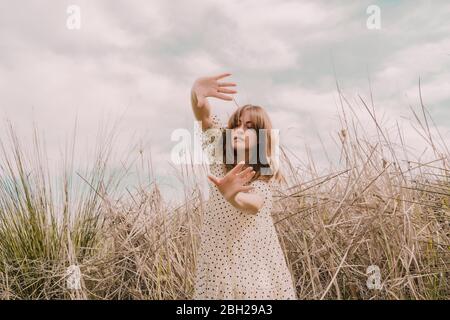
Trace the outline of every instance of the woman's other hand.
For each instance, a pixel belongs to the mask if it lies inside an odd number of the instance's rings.
[[[244,185],[252,179],[255,174],[255,172],[251,166],[243,170],[244,162],[241,162],[232,169],[222,178],[218,178],[212,175],[208,175],[209,180],[213,182],[224,197],[229,202],[233,201],[235,196],[240,192],[247,192],[253,189],[251,186]]]

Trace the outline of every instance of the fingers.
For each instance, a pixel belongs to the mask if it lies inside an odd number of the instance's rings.
[[[249,170],[251,171],[243,170],[246,171],[245,173],[239,176],[240,180],[241,183],[244,184],[248,182],[253,178],[256,173],[253,169]]]
[[[218,75],[217,75],[213,77],[215,80],[218,80],[231,75],[231,73],[223,73]]]
[[[242,161],[239,163],[233,168],[229,171],[229,174],[235,174],[239,173],[245,164],[245,163],[246,162]]]
[[[220,184],[220,180],[214,176],[212,175],[208,175],[208,179],[212,182],[217,186]]]
[[[225,88],[221,87],[220,86],[217,90],[218,92],[223,93],[234,94],[238,92],[235,90]]]
[[[254,187],[250,186],[242,186],[240,189],[241,192],[248,192],[254,189]]]
[[[233,100],[233,98],[225,94],[219,93],[215,93],[217,94],[213,94],[212,96],[220,99],[229,101]]]
[[[220,87],[235,86],[236,86],[236,83],[228,82],[219,82],[218,85]]]
[[[251,180],[256,173],[256,172],[252,170],[253,171],[251,171],[247,173],[243,176],[244,183],[245,183]]]
[[[244,175],[249,173],[254,169],[251,167],[249,167],[243,170],[236,174],[239,176],[244,176]]]

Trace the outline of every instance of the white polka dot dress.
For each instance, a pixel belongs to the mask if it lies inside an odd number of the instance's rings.
[[[255,192],[264,197],[264,205],[256,215],[241,212],[226,201],[216,187],[210,182],[210,195],[203,215],[200,238],[200,245],[198,253],[195,278],[194,299],[290,299],[297,299],[292,279],[283,254],[271,216],[272,200],[271,183],[259,180],[250,183],[254,188],[251,192]],[[210,173],[220,178],[224,176],[224,166],[219,163],[214,163],[210,165]],[[208,153],[212,150],[211,135],[207,131],[204,136],[207,141],[204,145]],[[213,116],[213,128],[222,128],[216,116]]]

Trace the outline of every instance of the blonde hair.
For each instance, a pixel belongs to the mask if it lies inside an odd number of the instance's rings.
[[[279,158],[275,156],[278,150],[275,148],[279,148],[279,141],[277,141],[277,136],[272,134],[272,123],[266,111],[260,106],[249,104],[239,107],[229,118],[227,126],[228,129],[233,129],[239,126],[240,117],[245,112],[249,114],[249,118],[253,125],[253,127],[257,133],[257,164],[247,164],[253,167],[256,173],[252,180],[270,180],[272,179],[277,182],[284,182],[285,180],[280,170]],[[267,163],[261,163],[259,157],[260,148],[264,148]],[[233,168],[236,164],[235,162],[230,164],[224,161],[227,172]],[[264,130],[265,135],[264,138],[265,141],[260,141],[260,130]],[[261,169],[270,169],[270,174],[261,174]],[[226,139],[224,136],[224,150],[226,150]],[[233,160],[237,161],[235,156]],[[226,154],[224,151],[224,158]]]

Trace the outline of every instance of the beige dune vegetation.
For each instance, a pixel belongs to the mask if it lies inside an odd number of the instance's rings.
[[[188,165],[178,168],[177,174],[185,184],[183,204],[175,205],[164,200],[151,173],[151,161],[145,154],[136,152],[136,158],[124,161],[121,170],[109,170],[111,153],[114,147],[114,134],[107,135],[96,150],[96,160],[83,170],[74,167],[75,135],[61,157],[61,166],[49,166],[44,142],[36,129],[32,142],[19,139],[13,125],[9,125],[8,135],[0,137],[0,299],[190,299],[192,294],[200,225],[204,208],[204,195],[201,188],[192,183],[192,167]],[[273,217],[300,299],[450,299],[450,181],[449,154],[444,136],[431,133],[436,127],[421,100],[417,107],[411,109],[417,134],[429,144],[427,152],[434,160],[422,161],[411,157],[407,146],[415,141],[406,141],[398,127],[396,133],[398,143],[393,143],[392,132],[382,128],[371,102],[361,98],[357,106],[369,114],[377,134],[370,136],[354,112],[355,105],[350,104],[343,94],[339,93],[341,100],[339,116],[342,130],[333,133],[341,151],[340,163],[331,163],[327,174],[319,174],[311,157],[303,155],[307,162],[301,169],[294,164],[299,152],[283,148],[282,159],[288,186],[275,192]],[[79,288],[68,288],[66,270],[72,265],[79,266],[81,273]],[[377,265],[380,271],[380,287],[368,287],[367,267]],[[131,170],[143,173],[135,186],[120,189],[121,182]]]

